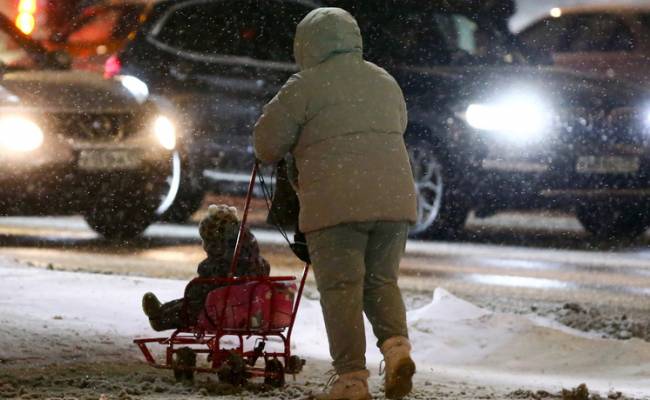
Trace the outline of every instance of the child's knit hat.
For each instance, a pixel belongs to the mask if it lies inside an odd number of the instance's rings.
[[[220,242],[236,240],[239,228],[239,221],[236,208],[226,205],[215,205],[213,204],[209,206],[207,214],[199,223],[199,234],[203,241],[204,248],[208,251],[209,248],[222,246],[212,246]]]

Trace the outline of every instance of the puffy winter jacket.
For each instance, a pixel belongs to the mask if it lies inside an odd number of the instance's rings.
[[[406,105],[400,87],[386,71],[371,63],[364,61],[362,55],[362,38],[356,20],[347,12],[338,8],[319,8],[309,13],[298,25],[294,43],[294,57],[300,68],[300,72],[292,76],[279,92],[266,106],[255,127],[254,142],[257,158],[266,163],[277,162],[290,152],[294,156],[298,173],[298,194],[300,202],[300,229],[305,233],[344,223],[375,221],[416,221],[416,198],[411,170],[403,138],[407,123]]]

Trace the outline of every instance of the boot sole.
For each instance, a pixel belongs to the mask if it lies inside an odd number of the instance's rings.
[[[393,382],[389,385],[387,381],[386,390],[386,397],[391,400],[403,398],[411,392],[412,388],[412,377],[415,373],[416,367],[412,359],[408,358],[398,366],[395,375]]]

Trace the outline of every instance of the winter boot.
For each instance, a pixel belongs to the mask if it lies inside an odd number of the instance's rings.
[[[144,312],[149,319],[152,328],[157,331],[161,331],[159,322],[161,311],[161,303],[153,293],[147,291],[142,299],[142,307]]]
[[[368,400],[372,399],[368,387],[368,382],[369,373],[367,369],[353,372],[340,374],[331,386],[330,386],[328,391],[324,392],[313,397],[316,400]]]
[[[401,399],[410,393],[412,388],[412,377],[415,372],[415,364],[410,356],[411,345],[407,337],[396,336],[386,340],[381,346],[381,351],[384,356],[385,368],[384,366],[385,380],[385,394],[388,399]]]

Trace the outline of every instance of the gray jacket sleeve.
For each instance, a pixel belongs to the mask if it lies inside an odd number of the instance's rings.
[[[256,156],[261,162],[269,164],[279,162],[293,147],[297,141],[301,127],[306,120],[307,96],[299,74],[295,74],[289,79],[276,95],[264,108],[263,113],[255,125],[254,132],[254,147]]]

